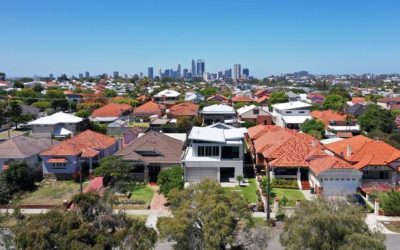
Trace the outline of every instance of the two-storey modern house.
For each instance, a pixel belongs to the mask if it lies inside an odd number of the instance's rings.
[[[213,105],[207,106],[202,109],[201,114],[204,120],[204,123],[208,125],[221,122],[222,123],[229,124],[233,124],[237,122],[236,113],[235,109],[232,107],[228,105],[222,104],[215,104]]]
[[[79,117],[70,114],[59,112],[52,115],[43,117],[42,117],[27,124],[31,126],[32,132],[35,136],[51,137],[66,137],[71,136],[75,133],[79,131],[80,126],[79,126],[83,119]]]
[[[272,119],[275,124],[282,127],[293,129],[299,129],[306,119],[311,119],[310,112],[312,105],[310,104],[298,101],[293,101],[295,102],[280,103],[272,105],[272,110],[273,108],[272,114],[273,118]]]
[[[225,182],[234,181],[237,176],[243,176],[243,164],[244,146],[243,141],[246,130],[245,128],[234,128],[220,123],[219,126],[201,127],[193,127],[189,135],[190,145],[186,150],[183,158],[184,170],[184,176],[185,182],[198,182],[206,178],[214,179],[221,182]]]
[[[160,92],[153,96],[154,101],[158,103],[168,105],[172,105],[176,103],[179,99],[180,93],[174,90],[171,90],[167,89]]]

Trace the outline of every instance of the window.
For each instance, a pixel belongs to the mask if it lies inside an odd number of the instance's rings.
[[[136,150],[136,153],[140,154],[142,156],[162,156],[162,154],[156,151],[148,150]]]
[[[219,156],[219,146],[198,146],[198,156]]]
[[[293,113],[291,112],[293,111],[287,111],[284,113],[289,114]]]
[[[306,112],[304,111],[299,111],[300,114],[304,114]]]
[[[223,146],[221,152],[221,158],[224,159],[232,159],[239,158],[239,147],[225,146]]]
[[[52,167],[55,168],[66,168],[66,163],[52,163]]]
[[[259,110],[257,109],[253,109],[253,113],[254,115],[258,115],[259,114]]]

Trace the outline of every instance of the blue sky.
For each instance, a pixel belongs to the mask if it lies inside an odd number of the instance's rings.
[[[179,62],[183,68],[190,66],[191,59],[201,58],[206,60],[206,71],[214,72],[230,67],[236,63],[241,63],[243,67],[250,67],[250,73],[258,77],[306,69],[314,73],[387,73],[400,72],[400,1],[392,0],[216,0],[187,1],[175,0],[90,1],[59,0],[3,0],[1,4],[0,33],[0,70],[11,76],[42,75],[66,73],[76,75],[87,70],[93,74],[97,73],[117,71],[130,74],[142,72],[147,73],[147,66],[153,66],[157,72],[159,68],[175,68]]]

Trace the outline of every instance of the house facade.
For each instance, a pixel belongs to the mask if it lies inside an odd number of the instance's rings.
[[[300,127],[304,122],[306,120],[311,118],[310,114],[312,105],[304,102],[295,101],[293,102],[281,103],[272,105],[272,119],[273,123],[277,125],[285,128],[296,129],[300,129]]]
[[[201,112],[201,115],[203,119],[205,124],[210,125],[216,123],[220,123],[218,122],[229,124],[235,124],[237,121],[236,112],[234,108],[228,105],[224,104],[215,104],[213,105],[204,107]]]
[[[37,136],[50,137],[65,137],[72,136],[80,130],[80,125],[83,120],[82,118],[69,114],[63,112],[59,112],[52,115],[43,117],[28,123],[32,130],[32,133]]]
[[[237,176],[243,176],[243,170],[244,148],[243,140],[246,129],[242,128],[235,128],[220,124],[220,126],[200,127],[193,127],[189,135],[190,145],[187,149],[183,157],[184,171],[184,178],[185,182],[199,182],[206,178],[214,179],[220,182],[226,182],[235,181]]]
[[[310,113],[312,117],[319,120],[324,123],[326,130],[335,134],[340,135],[339,133],[348,132],[352,134],[356,134],[360,133],[360,127],[357,123],[357,121],[354,117],[347,114],[341,113],[331,110],[325,110],[323,111],[315,110]]]
[[[256,124],[271,125],[272,123],[272,116],[269,112],[268,107],[249,105],[250,106],[245,106],[237,110],[238,116],[240,122],[252,122]]]
[[[174,90],[171,90],[167,89],[160,92],[153,96],[154,101],[161,104],[168,105],[172,105],[176,103],[179,99],[180,93]]]
[[[92,114],[89,116],[90,120],[97,122],[105,123],[109,123],[115,121],[121,117],[126,116],[132,113],[133,108],[132,106],[127,104],[109,103],[109,104],[94,110]]]

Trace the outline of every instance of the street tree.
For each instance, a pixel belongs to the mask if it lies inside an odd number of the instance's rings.
[[[340,95],[336,94],[329,94],[325,99],[323,105],[323,109],[327,110],[329,109],[334,110],[339,112],[343,112],[343,111],[346,106],[346,99]]]
[[[366,108],[364,113],[358,117],[358,121],[362,130],[368,132],[374,131],[376,130],[381,131],[385,133],[391,133],[395,128],[395,115],[389,110],[384,109],[379,106],[375,104],[369,104]]]
[[[272,93],[269,100],[269,104],[272,105],[277,103],[281,103],[288,102],[289,99],[287,94],[285,92],[279,91],[277,92]]]
[[[318,139],[322,139],[325,135],[325,127],[323,122],[319,120],[315,119],[307,119],[301,126],[301,131],[308,134],[313,136]]]

